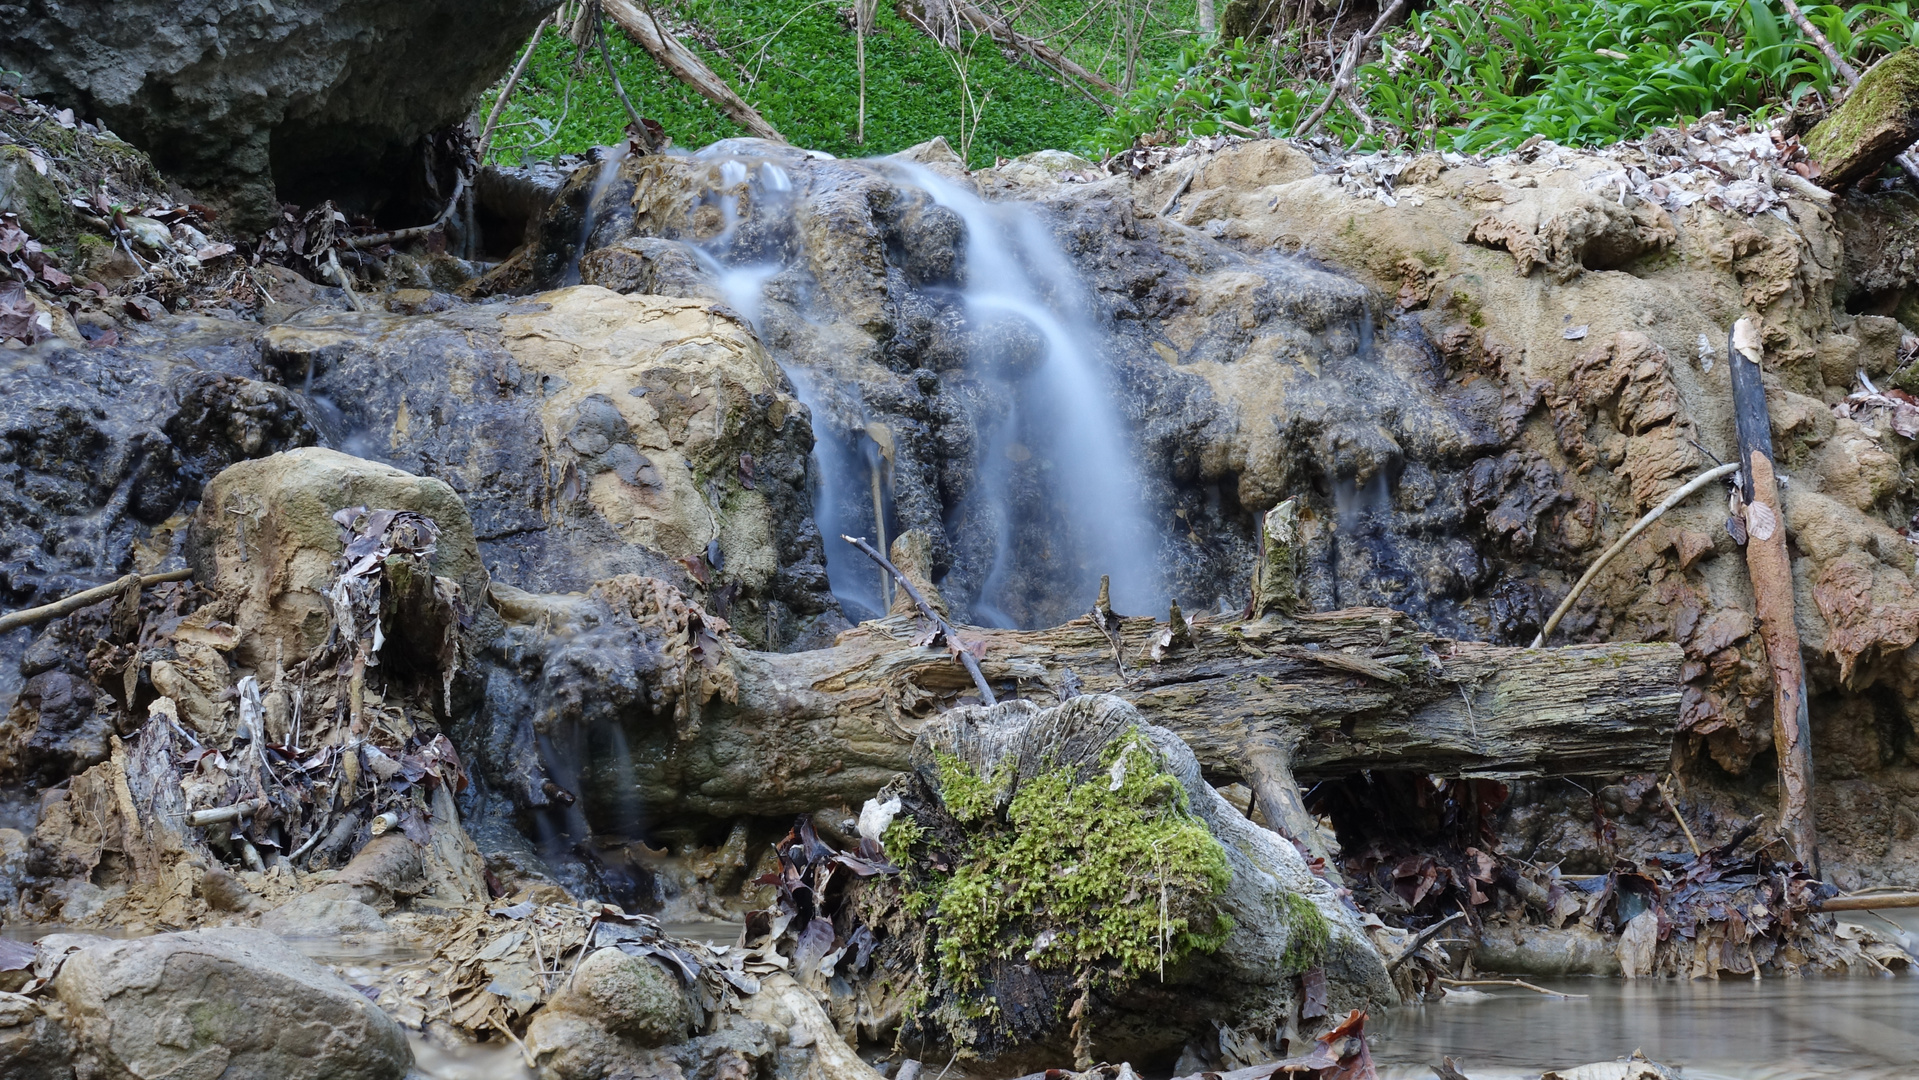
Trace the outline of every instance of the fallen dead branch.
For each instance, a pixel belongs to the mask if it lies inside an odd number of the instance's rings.
[[[1459,987],[1494,986],[1523,988],[1545,995],[1565,999],[1586,998],[1590,995],[1569,993],[1551,990],[1523,980],[1515,979],[1454,979],[1441,977],[1437,980],[1443,985]]]
[[[533,30],[526,47],[489,112],[479,137],[476,161],[484,166],[494,132],[504,108],[529,64],[551,19],[547,17],[541,20]]]
[[[913,601],[921,614],[937,629],[938,638],[943,638],[948,647],[959,659],[973,680],[981,696],[982,704],[990,706],[996,703],[996,698],[979,665],[978,659],[962,640],[957,630],[927,602],[916,586],[884,556],[863,539],[842,535],[842,539],[852,544],[875,561],[888,572]],[[928,644],[939,643],[937,638]]]
[[[1599,572],[1652,524],[1699,489],[1738,470],[1737,462],[1722,465],[1703,473],[1675,491],[1637,522],[1589,567],[1551,616],[1532,643],[1531,648],[1540,648]]]
[[[1405,7],[1405,0],[1395,0],[1381,12],[1368,30],[1350,40],[1327,94],[1295,131],[1294,138],[1304,138],[1313,132],[1336,100],[1340,99],[1351,85],[1361,56],[1386,27],[1389,21]]]
[[[121,594],[130,589],[147,587],[156,584],[189,580],[193,576],[190,568],[150,575],[130,574],[111,583],[86,590],[49,604],[0,615],[0,634],[66,615]]]
[[[1829,912],[1840,911],[1873,910],[1883,908],[1919,908],[1919,892],[1901,892],[1843,896],[1827,899],[1817,904],[1817,910]]]
[[[1776,476],[1768,405],[1759,367],[1764,348],[1756,323],[1744,316],[1735,322],[1727,346],[1739,455],[1739,517],[1745,534],[1746,559],[1754,597],[1754,608],[1773,678],[1774,740],[1780,779],[1780,832],[1799,859],[1817,875],[1818,866],[1812,806],[1812,770],[1804,669],[1794,610],[1794,590],[1786,521]]]
[[[657,21],[650,9],[644,11],[629,0],[602,0],[605,13],[655,60],[681,81],[710,101],[728,117],[757,137],[783,143],[789,141],[742,98],[701,59]]]

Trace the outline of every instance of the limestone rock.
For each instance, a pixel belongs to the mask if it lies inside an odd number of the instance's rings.
[[[289,0],[267,5],[225,0],[118,5],[109,19],[86,4],[8,0],[0,8],[8,32],[0,42],[0,66],[23,73],[27,92],[99,119],[145,150],[176,180],[232,202],[238,227],[262,227],[275,208],[273,193],[307,206],[333,194],[359,209],[374,210],[416,181],[420,149],[427,133],[465,117],[480,92],[504,72],[535,23],[555,5],[549,0],[498,0],[392,5],[363,0]]]
[[[1874,175],[1919,138],[1919,50],[1909,48],[1893,53],[1867,71],[1841,104],[1803,138],[1807,153],[1821,167],[1818,183],[1837,190]]]
[[[595,1080],[610,1075],[633,1058],[687,1038],[694,1016],[679,978],[654,959],[631,956],[617,948],[601,948],[587,957],[564,988],[551,997],[529,1026],[526,1037],[527,1048],[545,1075],[564,1080]]]
[[[67,1080],[71,1075],[72,1045],[66,1029],[55,1019],[48,1016],[39,1001],[16,993],[0,993],[0,1074],[12,1080]]]
[[[102,1080],[162,1076],[270,1076],[286,1080],[399,1080],[411,1066],[411,1055],[400,1027],[334,973],[295,952],[269,932],[238,928],[221,928],[91,944],[67,958],[53,984],[77,1043],[76,1065]]]
[[[340,429],[364,439],[364,452],[451,486],[466,503],[484,559],[497,579],[536,592],[583,591],[599,580],[633,573],[670,580],[737,624],[748,639],[774,648],[790,640],[831,606],[807,485],[808,415],[740,317],[709,300],[618,293],[587,284],[542,295],[523,305],[470,307],[422,316],[320,314],[265,330],[266,362],[281,381],[338,404]],[[653,286],[619,278],[615,270],[630,248],[597,252],[616,285]]]
[[[279,660],[291,666],[323,644],[329,628],[326,591],[333,577],[331,564],[344,548],[333,513],[351,507],[413,510],[433,519],[441,530],[433,566],[436,573],[458,583],[471,606],[485,595],[487,581],[464,504],[445,482],[411,475],[390,466],[319,447],[308,447],[230,466],[208,483],[190,535],[190,556],[200,580],[231,599],[240,644],[235,654],[250,667]]]

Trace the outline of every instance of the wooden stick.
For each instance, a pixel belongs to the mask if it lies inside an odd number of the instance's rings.
[[[1417,933],[1404,950],[1387,964],[1388,973],[1394,970],[1415,955],[1447,926],[1456,920],[1466,917],[1464,910],[1452,914]]]
[[[454,190],[440,214],[433,222],[423,225],[339,239],[339,246],[357,250],[414,239],[425,236],[444,226],[460,202],[467,185],[467,175],[458,171]],[[348,287],[349,298],[353,291]]]
[[[630,0],[602,0],[604,12],[655,60],[681,81],[712,102],[724,114],[757,137],[783,143],[789,141],[743,99],[700,58],[661,25],[649,10],[643,11]]]
[[[245,801],[222,807],[190,812],[186,823],[193,828],[233,821],[259,813],[268,805],[268,800],[260,798]]]
[[[1599,572],[1615,558],[1653,523],[1696,491],[1715,480],[1731,474],[1739,468],[1737,462],[1722,465],[1703,473],[1675,491],[1642,518],[1599,557],[1578,581],[1549,619],[1532,643],[1531,648],[1540,648]]]
[[[1385,28],[1388,21],[1404,8],[1406,0],[1394,0],[1391,4],[1382,10],[1376,20],[1368,30],[1350,40],[1327,95],[1296,130],[1293,137],[1303,139],[1314,131],[1332,105],[1351,84],[1360,57]]]
[[[1586,998],[1590,995],[1553,991],[1519,979],[1453,979],[1441,977],[1437,981],[1448,986],[1504,986],[1524,988],[1546,995],[1562,998]]]
[[[155,584],[188,580],[193,576],[190,568],[151,575],[130,574],[111,583],[86,590],[49,604],[0,615],[0,635],[20,628],[65,615],[116,596],[129,588],[150,586]]]
[[[1680,811],[1669,789],[1667,780],[1661,779],[1657,785],[1662,797],[1668,806],[1673,816],[1680,826],[1696,859],[1702,855],[1702,850],[1693,833]]]
[[[1919,908],[1919,892],[1904,892],[1842,896],[1827,899],[1817,904],[1817,909],[1823,911],[1870,910],[1881,908]]]
[[[1774,681],[1774,741],[1781,783],[1779,827],[1797,859],[1818,875],[1816,836],[1811,806],[1813,775],[1801,648],[1795,620],[1793,583],[1785,519],[1775,476],[1769,414],[1759,364],[1763,350],[1759,330],[1752,320],[1742,316],[1732,328],[1728,351],[1741,470],[1740,484],[1747,536],[1746,555],[1756,612]]]
[[[842,534],[842,539],[853,545],[874,560],[889,573],[902,589],[911,597],[921,614],[938,627],[957,653],[961,662],[973,680],[981,696],[983,704],[989,706],[996,704],[996,698],[980,667],[977,659],[965,646],[957,630],[928,603],[916,586],[883,555],[862,538],[856,538]]]
[[[484,166],[494,132],[505,105],[517,86],[532,57],[551,18],[543,17],[533,30],[529,42],[495,102],[490,110],[479,137],[476,159],[480,167]]]

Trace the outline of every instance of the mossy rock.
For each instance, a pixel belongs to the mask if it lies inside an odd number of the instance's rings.
[[[63,244],[72,231],[73,215],[49,169],[44,158],[35,163],[36,153],[20,145],[0,145],[0,212],[18,214],[21,226],[28,234],[50,247]]]
[[[900,798],[903,809],[883,838],[888,858],[905,868],[900,879],[875,886],[861,908],[869,923],[888,927],[901,966],[919,973],[902,1039],[932,1038],[975,1062],[997,1061],[1010,1068],[1047,1057],[1154,1059],[1218,1023],[1277,1036],[1297,1010],[1301,974],[1324,968],[1338,1012],[1396,1001],[1381,958],[1332,887],[1312,874],[1295,847],[1251,823],[1203,780],[1189,747],[1118,697],[1091,694],[1046,709],[1026,700],[952,710],[926,724],[910,752],[914,770],[880,794]]]
[[[1809,155],[1821,167],[1820,184],[1837,190],[1876,174],[1919,138],[1919,50],[1908,48],[1889,56],[1867,72],[1845,100],[1805,136],[1804,144]]]

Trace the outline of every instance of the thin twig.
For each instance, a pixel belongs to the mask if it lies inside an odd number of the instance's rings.
[[[1554,991],[1519,979],[1453,979],[1441,977],[1437,981],[1448,986],[1506,986],[1528,989],[1549,996],[1564,998],[1586,998],[1590,995]]]
[[[598,51],[617,95],[629,119],[631,130],[648,153],[657,152],[659,148],[624,89],[611,60],[603,23],[596,23],[595,31],[598,41]]]
[[[526,48],[508,78],[501,92],[491,109],[479,137],[476,158],[480,164],[484,165],[490,146],[493,134],[507,102],[517,86],[540,42],[550,19],[543,17],[535,27]]]
[[[1679,808],[1669,789],[1667,780],[1661,779],[1657,786],[1673,816],[1680,826],[1696,859],[1702,855],[1702,850],[1687,822],[1681,813]]]
[[[1540,648],[1598,573],[1653,523],[1696,491],[1713,481],[1737,471],[1739,467],[1737,462],[1721,465],[1702,474],[1675,491],[1651,511],[1644,516],[1598,558],[1579,580],[1549,619],[1532,643],[1531,648]]]
[[[155,584],[188,580],[192,575],[192,570],[184,569],[151,575],[130,574],[111,583],[86,590],[50,604],[0,615],[0,634],[65,615],[119,595],[129,588],[150,586]]]
[[[445,225],[458,205],[466,189],[468,179],[465,171],[458,171],[456,175],[455,187],[439,216],[432,222],[424,225],[341,239],[339,245],[350,249],[359,250],[418,238],[432,233]]]
[[[367,309],[352,288],[348,277],[337,260],[337,253],[333,250],[329,249],[327,253],[327,265],[335,279],[344,291],[350,306],[356,312],[363,312]]]
[[[1391,972],[1415,955],[1438,935],[1440,931],[1453,922],[1465,916],[1463,911],[1450,915],[1419,932],[1398,955],[1387,964],[1387,971]]]
[[[1345,55],[1341,59],[1330,89],[1325,97],[1294,133],[1294,138],[1304,138],[1314,131],[1334,102],[1351,85],[1360,57],[1385,28],[1389,20],[1404,8],[1406,0],[1395,0],[1381,12],[1369,29],[1349,41]]]
[[[933,608],[909,579],[883,555],[862,538],[856,538],[842,534],[841,538],[856,547],[886,570],[914,602],[920,613],[937,627],[950,644],[974,682],[981,696],[983,704],[989,706],[996,704],[996,698],[980,667],[977,659],[965,646],[957,630]]]

